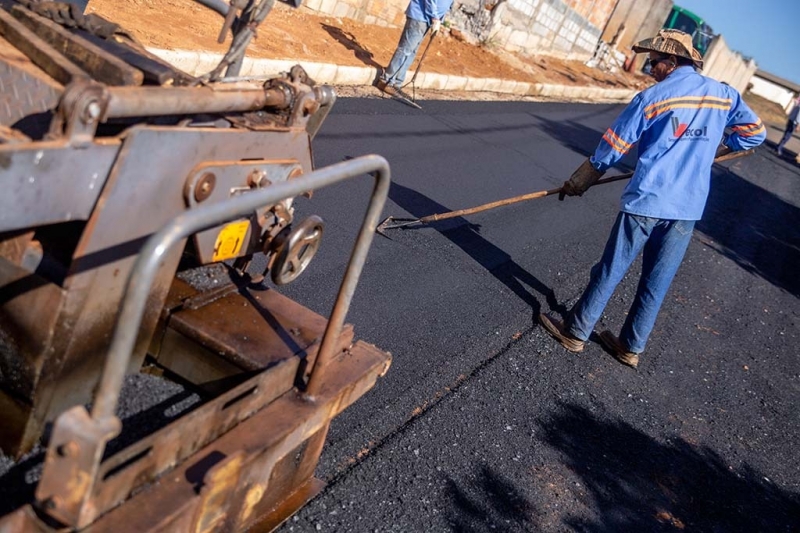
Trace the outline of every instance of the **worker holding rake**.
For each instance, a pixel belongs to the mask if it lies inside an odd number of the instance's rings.
[[[688,247],[695,222],[701,218],[709,192],[711,169],[715,155],[749,149],[761,144],[767,135],[764,125],[732,87],[701,75],[696,70],[702,67],[702,57],[694,47],[690,36],[677,30],[661,30],[656,37],[639,42],[632,49],[637,53],[649,53],[651,72],[657,83],[637,95],[605,133],[594,154],[584,162],[562,186],[561,196],[580,196],[638,142],[638,161],[632,177],[622,194],[620,210],[601,259],[592,269],[588,285],[563,322],[551,314],[538,316],[543,327],[569,351],[582,351],[614,290],[638,255],[643,254],[642,272],[633,302],[618,337],[609,331],[600,333],[600,340],[619,362],[636,368],[654,324],[661,305]],[[733,132],[719,145],[727,127]]]
[[[441,28],[441,22],[452,6],[453,0],[411,0],[406,11],[406,21],[397,47],[388,66],[382,72],[376,82],[376,86],[382,91],[388,94],[404,96],[402,89],[406,74],[416,55],[419,47],[426,33],[430,31],[431,41]]]

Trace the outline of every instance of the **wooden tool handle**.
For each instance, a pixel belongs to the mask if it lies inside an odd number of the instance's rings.
[[[561,187],[557,188],[529,193],[514,197],[496,201],[470,208],[425,216],[414,222],[425,223],[453,218],[472,214],[503,206],[556,194],[561,193]],[[715,164],[721,162],[752,154],[755,150],[751,149],[749,150],[732,152],[714,159]],[[626,173],[598,180],[593,186],[601,185],[632,178],[634,172]]]

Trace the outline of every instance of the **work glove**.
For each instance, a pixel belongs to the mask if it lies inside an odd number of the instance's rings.
[[[438,19],[433,19],[430,26],[432,34],[434,34],[438,33],[441,27],[441,21]]]
[[[715,159],[724,155],[731,153],[733,150],[729,147],[723,144],[722,144],[718,146],[718,147],[715,154]]]
[[[589,159],[586,159],[581,165],[562,186],[559,196],[559,200],[563,202],[564,196],[580,196],[600,179],[604,173],[594,168]]]

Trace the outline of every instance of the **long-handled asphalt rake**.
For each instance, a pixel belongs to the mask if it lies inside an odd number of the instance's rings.
[[[421,67],[435,36],[439,32],[432,32],[424,49],[411,80],[400,88],[390,88],[390,86],[386,86],[381,90],[386,94],[392,97],[392,98],[417,109],[423,109],[420,105],[416,103],[416,91],[415,82]],[[409,97],[402,89],[411,85],[412,87],[413,96]]]
[[[416,99],[416,89],[415,82],[430,47],[435,37],[439,33],[437,32],[431,32],[430,36],[420,59],[417,65],[414,73],[410,81],[402,87],[404,88],[411,84],[412,90],[412,102],[418,106],[415,101]]]
[[[562,193],[562,188],[557,188],[529,193],[485,204],[470,208],[429,215],[419,218],[404,218],[389,216],[377,226],[376,232],[386,237],[385,230],[411,227],[452,218],[465,216],[512,204]],[[599,180],[592,186],[596,186],[628,179],[634,175],[630,172]],[[754,150],[750,150],[734,152],[717,157],[713,162],[717,163],[751,154]]]

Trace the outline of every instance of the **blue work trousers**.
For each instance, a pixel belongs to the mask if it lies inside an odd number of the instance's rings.
[[[403,84],[408,70],[412,63],[420,45],[429,27],[427,22],[419,21],[406,17],[406,22],[404,27],[396,50],[388,66],[382,74],[381,79],[389,85],[400,87]]]
[[[777,148],[779,152],[780,152],[793,135],[794,132],[797,127],[797,121],[788,120],[784,134],[779,143]]]
[[[633,353],[643,353],[648,338],[654,326],[658,312],[670,285],[681,263],[689,244],[695,221],[669,220],[646,217],[620,212],[615,223],[601,259],[592,269],[589,283],[581,297],[571,311],[568,321],[570,334],[584,341],[588,339],[615,289],[639,253],[643,253],[642,271],[635,297],[619,336],[620,341]]]

